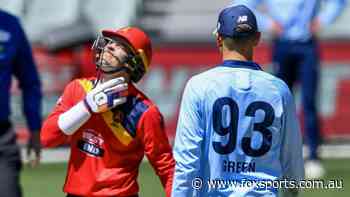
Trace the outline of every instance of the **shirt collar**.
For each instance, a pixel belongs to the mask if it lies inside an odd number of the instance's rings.
[[[222,64],[220,66],[235,68],[243,68],[257,70],[262,70],[262,68],[256,63],[252,61],[247,61],[231,60],[224,60]]]

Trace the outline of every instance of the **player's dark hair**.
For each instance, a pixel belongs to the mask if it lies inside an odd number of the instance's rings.
[[[228,50],[236,50],[247,45],[248,43],[252,43],[256,38],[256,33],[252,33],[252,34],[246,36],[236,37],[226,37],[223,39],[223,43]]]

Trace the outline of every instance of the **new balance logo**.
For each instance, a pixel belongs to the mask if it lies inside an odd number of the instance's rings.
[[[244,16],[239,16],[237,20],[238,23],[242,23],[247,21],[248,20],[248,16],[246,15],[242,15]]]

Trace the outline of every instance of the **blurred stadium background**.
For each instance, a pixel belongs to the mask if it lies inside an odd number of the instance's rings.
[[[220,62],[220,58],[211,33],[215,26],[219,10],[231,2],[227,0],[85,0],[64,0],[56,1],[34,0],[0,0],[0,7],[16,15],[20,18],[28,36],[33,45],[35,59],[38,65],[43,85],[44,96],[43,105],[43,116],[46,117],[51,110],[66,84],[73,78],[90,76],[94,75],[95,67],[92,61],[90,48],[92,40],[97,36],[99,30],[103,28],[113,28],[134,25],[143,27],[152,37],[154,52],[151,70],[139,85],[156,103],[165,117],[168,135],[171,141],[174,137],[179,103],[184,85],[190,76]],[[321,155],[325,162],[327,173],[327,179],[344,179],[344,188],[339,190],[307,190],[302,196],[350,196],[350,190],[346,187],[350,181],[350,144],[350,127],[348,123],[350,115],[350,27],[347,23],[350,18],[350,6],[349,1],[344,12],[334,25],[322,31],[320,35],[322,63],[320,73],[319,109],[322,120],[322,131],[324,138],[324,144],[321,149]],[[63,196],[61,189],[64,182],[65,170],[65,162],[70,154],[66,148],[62,147],[54,150],[44,150],[43,157],[44,164],[39,169],[32,169],[25,167],[22,177],[22,181],[25,197],[58,196]],[[19,143],[25,144],[28,136],[25,126],[25,121],[20,109],[20,94],[15,82],[12,89],[12,118],[15,124]],[[144,163],[141,170],[140,180],[142,196],[164,196],[159,182],[148,164]],[[268,70],[271,63],[270,54],[269,37],[264,36],[264,42],[257,48],[255,60]],[[298,92],[296,95],[299,112],[300,108]]]

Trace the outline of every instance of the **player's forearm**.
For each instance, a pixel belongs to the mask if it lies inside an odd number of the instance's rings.
[[[165,183],[166,182],[164,186],[165,194],[166,192],[166,197],[171,197],[172,186],[173,180],[173,169],[169,171],[171,172],[166,175],[166,179]]]
[[[91,114],[88,109],[84,103],[84,101],[81,101],[67,111],[59,115],[58,120],[58,126],[63,133],[67,135],[71,135],[75,133],[82,125],[88,121],[91,116]]]
[[[150,146],[150,144],[147,144],[145,148],[146,155],[148,159],[153,167],[161,182],[164,188],[167,197],[170,197],[172,187],[173,177],[174,173],[175,161],[172,154],[172,150],[167,140],[168,139],[157,138],[153,137],[152,139],[156,139],[166,143],[164,143],[158,142],[157,146]],[[156,144],[157,142],[155,142],[151,144]]]
[[[156,172],[160,179],[164,188],[167,197],[169,197],[171,196],[171,192],[173,179],[174,172],[175,162],[172,156],[172,154],[170,151],[169,153],[165,153],[161,155],[158,156],[157,161],[155,161],[151,162],[156,171]]]

